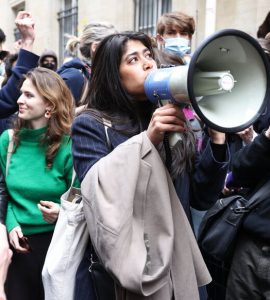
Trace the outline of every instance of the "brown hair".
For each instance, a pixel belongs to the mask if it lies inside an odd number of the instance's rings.
[[[49,119],[48,126],[45,134],[41,141],[42,144],[46,145],[46,166],[51,169],[53,162],[53,160],[61,144],[64,135],[69,135],[74,114],[74,103],[72,95],[62,78],[55,72],[48,69],[39,67],[32,70],[27,73],[24,78],[30,80],[39,94],[43,97],[44,101],[52,107],[50,111],[51,115]],[[19,118],[15,121],[14,128],[14,143],[16,147],[19,145],[20,139],[19,131],[24,127],[29,128],[29,122]]]
[[[185,32],[189,34],[191,36],[194,34],[195,30],[195,23],[194,18],[184,13],[180,12],[169,12],[171,13],[166,13],[162,15],[159,19],[157,23],[157,32],[158,34],[163,35],[165,31],[165,29],[172,27],[176,27],[180,32]]]

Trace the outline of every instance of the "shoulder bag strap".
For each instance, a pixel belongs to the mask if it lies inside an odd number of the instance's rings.
[[[9,141],[7,153],[6,164],[6,177],[7,177],[9,165],[10,164],[11,156],[13,151],[14,143],[13,137],[14,131],[12,129],[8,129]]]
[[[265,194],[266,196],[269,192],[270,188],[270,178],[266,178],[268,179],[264,180],[254,192],[248,201],[246,208],[248,208],[250,210],[254,207],[260,202],[265,200]]]

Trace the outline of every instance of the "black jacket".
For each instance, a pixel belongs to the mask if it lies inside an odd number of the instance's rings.
[[[5,223],[6,213],[8,201],[8,195],[5,183],[4,175],[3,174],[1,168],[0,169],[0,223],[4,224]]]
[[[270,181],[270,140],[263,133],[257,136],[253,142],[242,149],[234,155],[232,165],[233,177],[237,184],[242,186],[251,188],[251,192],[268,177]],[[264,239],[270,242],[270,190],[262,197],[266,198],[248,215],[243,224],[243,229],[254,236],[258,238]]]

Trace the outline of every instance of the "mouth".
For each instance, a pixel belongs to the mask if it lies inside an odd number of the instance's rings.
[[[26,110],[22,108],[19,108],[18,112],[19,110],[19,113],[22,113]]]

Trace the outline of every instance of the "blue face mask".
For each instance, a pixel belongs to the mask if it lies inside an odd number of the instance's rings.
[[[191,49],[190,44],[190,40],[185,38],[179,37],[175,38],[170,38],[164,39],[165,43],[165,50],[172,53],[180,56],[181,57],[182,57],[187,54],[189,54]]]
[[[0,76],[4,76],[5,74],[5,65],[2,61],[2,63],[0,63]]]

